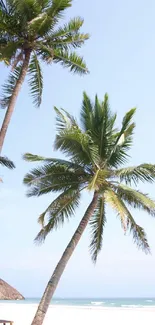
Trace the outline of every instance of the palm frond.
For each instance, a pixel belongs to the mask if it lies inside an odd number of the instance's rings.
[[[37,53],[40,59],[47,64],[51,64],[53,62],[54,54],[54,53],[52,48],[41,43],[40,45],[39,43],[39,49],[36,48]]]
[[[59,49],[55,49],[54,52],[54,57],[53,59],[54,63],[59,63],[63,66],[70,69],[71,72],[81,74],[87,74],[88,72],[88,70],[86,64],[83,59],[83,58],[78,55],[74,52],[70,53],[68,51]]]
[[[86,92],[83,92],[83,98],[82,105],[81,109],[80,114],[81,119],[82,127],[85,132],[92,129],[92,124],[93,120],[92,122],[93,112],[93,104]]]
[[[31,162],[38,162],[42,161],[46,163],[50,163],[52,165],[50,166],[55,166],[59,167],[59,166],[64,168],[64,170],[70,170],[76,172],[82,173],[83,174],[84,174],[84,172],[86,177],[87,173],[85,170],[85,167],[87,171],[87,167],[85,166],[83,167],[80,165],[71,161],[69,161],[61,159],[55,158],[51,158],[35,155],[34,155],[30,153],[26,153],[23,155],[23,159],[26,161]]]
[[[143,228],[136,223],[133,217],[130,212],[127,208],[124,203],[121,199],[119,199],[121,204],[122,204],[126,213],[127,219],[127,230],[128,228],[131,234],[132,232],[134,242],[137,246],[139,248],[143,250],[146,254],[150,253],[150,249],[145,232]]]
[[[80,28],[82,27],[83,23],[84,20],[79,17],[75,17],[75,18],[70,20],[69,23],[66,24],[62,27],[58,28],[58,30],[54,31],[52,30],[50,34],[49,32],[45,39],[44,45],[50,48],[63,50],[67,50],[67,51],[73,48],[81,47],[85,42],[85,41],[89,39],[89,34],[87,33],[80,33]]]
[[[41,9],[46,9],[50,7],[52,3],[52,0],[38,0],[39,5],[43,8]]]
[[[113,127],[116,120],[117,115],[112,113],[110,109],[109,103],[108,94],[105,94],[104,100],[100,105],[100,103],[96,94],[95,105],[95,120],[98,121],[98,132],[96,142],[99,138],[98,142],[99,148],[99,152],[102,159],[107,161],[111,152],[113,143],[114,134],[116,134],[117,129]]]
[[[112,114],[109,107],[108,99],[108,95],[106,94],[103,102],[100,102],[96,94],[95,101],[93,104],[87,94],[84,92],[83,96],[83,100],[81,112],[81,118],[82,126],[83,130],[90,133],[93,140],[96,145],[98,146],[99,150],[100,157],[104,162],[105,166],[106,164],[107,159],[111,153],[112,147],[114,145],[114,141],[113,136],[116,132],[117,131],[114,127],[114,125],[116,118],[116,114]]]
[[[48,27],[48,30],[51,26],[50,25],[49,18],[46,12],[43,12],[41,13],[37,16],[32,19],[32,20],[28,22],[28,30],[31,35],[34,34],[34,35],[37,34],[40,36],[47,30]]]
[[[131,147],[133,139],[132,138],[133,132],[135,127],[135,123],[131,123],[132,117],[134,116],[136,109],[135,107],[125,114],[125,115],[122,122],[122,126],[120,132],[116,133],[114,138],[113,150],[111,147],[111,152],[110,154],[107,163],[108,161],[109,166],[115,167],[115,168],[122,164],[126,163],[129,157],[128,152],[127,154],[128,151]]]
[[[9,103],[15,86],[17,81],[19,78],[21,71],[22,65],[21,65],[17,67],[9,74],[8,81],[4,84],[2,88],[3,92],[3,96],[0,99],[0,104],[2,108],[3,108],[7,107]]]
[[[120,178],[120,182],[125,181],[126,184],[130,184],[133,182],[136,186],[139,181],[144,182],[150,182],[150,183],[154,182],[155,178],[155,165],[149,164],[142,164],[138,166],[129,167],[120,169],[117,169],[114,173],[115,176]]]
[[[133,108],[129,110],[125,115],[122,122],[122,126],[121,131],[119,136],[121,136],[123,132],[125,132],[127,130],[131,123],[131,121],[136,111],[136,108]]]
[[[80,17],[76,17],[72,19],[66,24],[62,27],[59,27],[57,30],[53,31],[52,32],[50,36],[49,34],[49,38],[47,37],[46,36],[47,42],[55,39],[55,40],[59,39],[63,39],[63,37],[68,37],[72,35],[73,34],[78,33],[84,22],[84,20]]]
[[[76,127],[77,127],[77,123],[74,117],[63,109],[59,109],[55,107],[54,108],[54,109],[56,113],[56,123],[57,129],[59,132],[65,129],[65,128]]]
[[[38,1],[30,0],[14,0],[16,1],[11,1],[14,6],[15,4],[16,13],[20,18],[20,20],[22,16],[24,21],[25,20],[27,22],[31,21],[34,18],[40,13],[41,9],[40,5],[39,5]]]
[[[44,36],[49,34],[50,30],[53,30],[54,26],[57,24],[59,19],[62,18],[62,15],[64,11],[65,10],[71,6],[71,0],[54,0],[50,3],[47,4],[49,5],[45,8],[47,9],[42,10],[29,21],[28,24],[29,29],[30,33],[37,34],[40,36]]]
[[[35,241],[40,242],[40,243],[44,241],[46,237],[53,229],[57,229],[59,225],[62,225],[66,219],[69,219],[74,213],[76,208],[78,207],[80,199],[80,193],[78,189],[70,188],[58,196],[49,206],[39,217],[38,222],[42,224],[42,228],[35,239]],[[46,224],[45,223],[45,218],[47,214],[48,220]]]
[[[140,191],[135,190],[123,184],[117,184],[119,185],[115,186],[115,190],[121,199],[127,203],[128,203],[129,206],[145,211],[149,214],[153,216],[155,216],[155,201],[151,199],[148,195],[143,193]]]
[[[106,201],[117,214],[120,218],[121,224],[124,231],[125,233],[127,229],[127,220],[126,211],[123,204],[122,203],[119,198],[117,194],[111,189],[109,189],[105,191],[104,196],[105,201]]]
[[[35,155],[30,153],[26,153],[23,155],[23,159],[26,161],[32,162],[41,161],[48,161],[49,158],[43,157],[44,156]]]
[[[61,39],[55,40],[51,42],[51,46],[55,49],[58,49],[68,51],[73,48],[77,48],[82,46],[85,42],[85,41],[89,39],[89,34],[80,33],[76,33],[76,35],[72,35],[67,37],[63,39]]]
[[[30,78],[29,81],[31,96],[32,94],[34,104],[38,107],[41,105],[42,98],[43,84],[43,78],[41,68],[39,62],[35,53],[33,53],[29,67],[29,74]]]
[[[96,262],[97,260],[98,253],[99,253],[102,247],[103,233],[103,231],[106,223],[105,204],[103,196],[102,198],[99,198],[97,206],[93,215],[90,220],[91,233],[91,237],[90,250],[93,262]]]
[[[72,6],[72,0],[53,0],[52,3],[51,7],[48,9],[47,10],[48,15],[53,18],[61,18],[63,13],[63,11]]]
[[[34,34],[34,35],[37,34],[42,37],[49,34],[52,29],[53,31],[53,29],[58,22],[61,17],[62,19],[63,11],[72,6],[72,0],[54,0],[45,7],[47,8],[43,7],[45,8],[39,12],[38,11],[38,15],[34,15],[30,21],[29,19],[29,28],[30,32]]]
[[[93,176],[91,177],[87,188],[91,191],[91,190],[95,191],[93,190],[98,190],[98,181],[97,183],[99,173],[100,171],[98,168],[97,171],[93,174],[95,175],[91,175]]]
[[[3,13],[7,13],[7,8],[6,3],[2,0],[0,0],[0,9]]]
[[[4,157],[0,156],[0,163],[1,165],[6,167],[10,169],[16,168],[15,167],[15,166],[13,162],[6,157]]]
[[[76,162],[80,164],[88,164],[86,165],[93,163],[97,165],[99,164],[99,160],[98,149],[93,143],[89,134],[85,133],[82,132],[78,126],[69,127],[71,128],[67,128],[59,132],[56,137],[55,142],[55,149],[59,149],[70,157],[75,162]]]
[[[133,235],[133,239],[136,244],[138,247],[139,248],[143,250],[146,254],[150,253],[150,248],[148,243],[146,234],[144,230],[141,226],[137,225],[133,218],[131,220],[131,216],[129,219],[130,221],[129,220],[130,227],[130,231]]]
[[[39,196],[51,192],[63,191],[68,189],[73,186],[80,187],[84,185],[87,181],[88,176],[84,169],[77,165],[67,162],[59,160],[46,161],[41,167],[35,168],[29,173],[24,177],[24,184],[30,188],[27,195],[29,196]]]
[[[15,58],[17,50],[19,49],[20,45],[20,43],[18,42],[12,41],[14,40],[6,41],[6,44],[4,44],[5,40],[4,38],[4,40],[0,45],[0,59],[3,60],[5,59],[6,60],[11,64],[11,61]]]

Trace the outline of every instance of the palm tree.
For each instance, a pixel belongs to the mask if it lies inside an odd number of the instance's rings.
[[[83,24],[83,18],[77,17],[72,19],[62,27],[58,26],[62,19],[64,11],[72,5],[72,0],[12,0],[0,0],[0,60],[12,66],[12,71],[9,76],[7,83],[3,86],[4,96],[0,102],[1,106],[7,109],[1,129],[0,134],[0,152],[1,152],[6,134],[14,109],[19,92],[28,72],[30,89],[35,106],[40,106],[42,97],[43,83],[43,79],[40,61],[44,62],[48,64],[55,63],[59,63],[63,66],[69,68],[73,73],[86,74],[88,70],[84,61],[76,52],[71,50],[81,47],[90,35],[79,32]]]
[[[81,191],[92,191],[92,199],[77,229],[65,250],[52,275],[48,283],[32,324],[37,325],[42,324],[44,318],[53,295],[64,270],[80,239],[88,223],[91,231],[90,251],[93,262],[96,262],[98,254],[102,247],[103,232],[107,221],[106,206],[110,205],[118,216],[125,233],[128,231],[132,233],[134,242],[148,254],[150,250],[144,229],[136,223],[129,209],[131,207],[145,211],[152,216],[155,216],[155,202],[147,195],[138,190],[131,187],[132,183],[136,185],[140,182],[153,182],[155,177],[155,165],[148,164],[144,163],[138,166],[128,167],[121,166],[126,163],[129,157],[128,152],[132,144],[132,138],[135,125],[132,121],[133,116],[135,112],[135,108],[130,110],[123,118],[121,129],[115,127],[116,114],[114,114],[110,111],[107,94],[101,103],[96,95],[94,105],[88,96],[84,93],[81,111],[81,128],[77,123],[76,119],[64,110],[55,108],[57,116],[57,133],[55,143],[55,148],[60,150],[70,158],[67,160],[52,158],[46,158],[28,153],[24,155],[24,159],[28,161],[37,161],[42,163],[41,166],[34,169],[24,177],[24,183],[29,187],[28,196],[39,196],[51,192],[60,193],[57,197],[40,216],[38,220],[42,227],[35,240],[40,242],[44,241],[47,235],[61,224],[71,217],[80,203]]]

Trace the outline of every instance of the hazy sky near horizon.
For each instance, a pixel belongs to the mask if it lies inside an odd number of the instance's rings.
[[[0,277],[7,281],[28,297],[36,297],[40,296],[58,260],[77,226],[86,206],[91,199],[89,195],[84,196],[75,216],[63,228],[49,235],[44,245],[38,247],[34,245],[33,240],[39,229],[37,222],[37,217],[46,207],[54,196],[50,195],[34,199],[29,199],[25,197],[26,189],[22,184],[23,175],[33,166],[22,160],[22,153],[29,152],[54,157],[59,155],[52,150],[55,132],[55,115],[52,106],[63,107],[78,116],[84,89],[93,99],[96,92],[102,100],[104,93],[108,91],[111,109],[118,112],[118,125],[126,111],[134,106],[138,107],[135,119],[137,124],[134,145],[131,151],[130,165],[139,164],[145,162],[155,163],[155,151],[154,147],[155,129],[155,4],[153,0],[139,0],[135,1],[113,0],[105,1],[101,0],[93,1],[73,0],[73,6],[67,13],[67,18],[81,15],[85,20],[83,31],[91,33],[91,38],[79,52],[84,56],[90,71],[90,75],[84,77],[74,76],[58,65],[44,67],[44,89],[43,100],[40,110],[33,107],[26,81],[23,87],[17,103],[16,108],[6,139],[3,153],[13,160],[17,166],[13,172],[1,167],[0,175],[4,181],[0,188],[0,221],[1,225],[0,236],[1,244]],[[108,214],[108,222],[105,232],[102,251],[100,255],[96,267],[92,264],[89,253],[89,228],[85,233],[66,269],[56,292],[56,296],[63,297],[86,297],[155,296],[155,220],[143,213],[135,211],[134,215],[136,219],[146,230],[153,255],[147,256],[139,250],[132,242],[132,236],[124,236],[119,221],[109,209]],[[3,84],[10,70],[0,64],[0,84]],[[144,185],[139,188],[155,197],[155,185]],[[4,111],[0,110],[0,120],[3,121]]]

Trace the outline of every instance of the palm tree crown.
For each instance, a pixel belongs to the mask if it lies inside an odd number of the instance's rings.
[[[123,118],[121,128],[119,129],[115,127],[116,115],[112,113],[109,106],[107,93],[101,103],[96,95],[94,104],[85,92],[80,114],[81,120],[81,126],[77,123],[76,119],[64,110],[55,108],[57,116],[57,133],[55,141],[55,148],[60,150],[69,157],[69,160],[46,158],[26,153],[24,158],[29,161],[41,161],[43,165],[34,169],[24,177],[24,183],[29,187],[28,196],[39,196],[51,192],[61,192],[56,198],[39,217],[39,222],[43,227],[35,239],[41,241],[46,238],[47,234],[71,216],[79,205],[82,190],[87,190],[91,191],[97,195],[97,205],[89,221],[91,232],[90,250],[93,261],[96,261],[99,252],[102,246],[103,231],[107,221],[106,206],[110,205],[119,217],[124,232],[128,231],[132,233],[134,242],[147,253],[149,250],[149,245],[143,228],[136,223],[129,209],[131,207],[146,211],[150,215],[155,216],[155,202],[147,195],[138,190],[131,187],[132,183],[136,185],[140,182],[153,182],[155,177],[155,165],[148,164],[144,163],[138,166],[128,167],[123,167],[127,162],[129,157],[128,152],[131,147],[133,140],[133,132],[136,124],[132,120],[135,113],[135,107],[127,112]]]
[[[82,46],[89,37],[89,34],[80,33],[80,30],[83,24],[83,19],[79,17],[74,18],[61,27],[57,24],[62,20],[64,11],[72,5],[72,0],[0,0],[0,60],[12,65],[13,70],[10,75],[8,81],[4,86],[4,96],[1,100],[2,107],[7,107],[15,86],[20,76],[24,61],[27,57],[28,65],[29,83],[34,102],[38,107],[41,103],[43,84],[43,80],[40,61],[44,62],[48,64],[52,63],[60,63],[65,67],[70,68],[72,72],[83,74],[89,72],[83,59],[72,50]]]

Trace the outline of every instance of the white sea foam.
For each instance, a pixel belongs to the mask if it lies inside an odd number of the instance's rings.
[[[104,304],[105,303],[101,301],[99,302],[92,301],[91,304],[93,305],[97,305],[95,306],[100,305]]]
[[[128,308],[140,308],[145,306],[138,304],[140,305],[136,304],[138,305],[128,305],[122,304],[121,307]]]
[[[153,300],[148,300],[150,299],[146,300],[146,302],[153,302]]]

